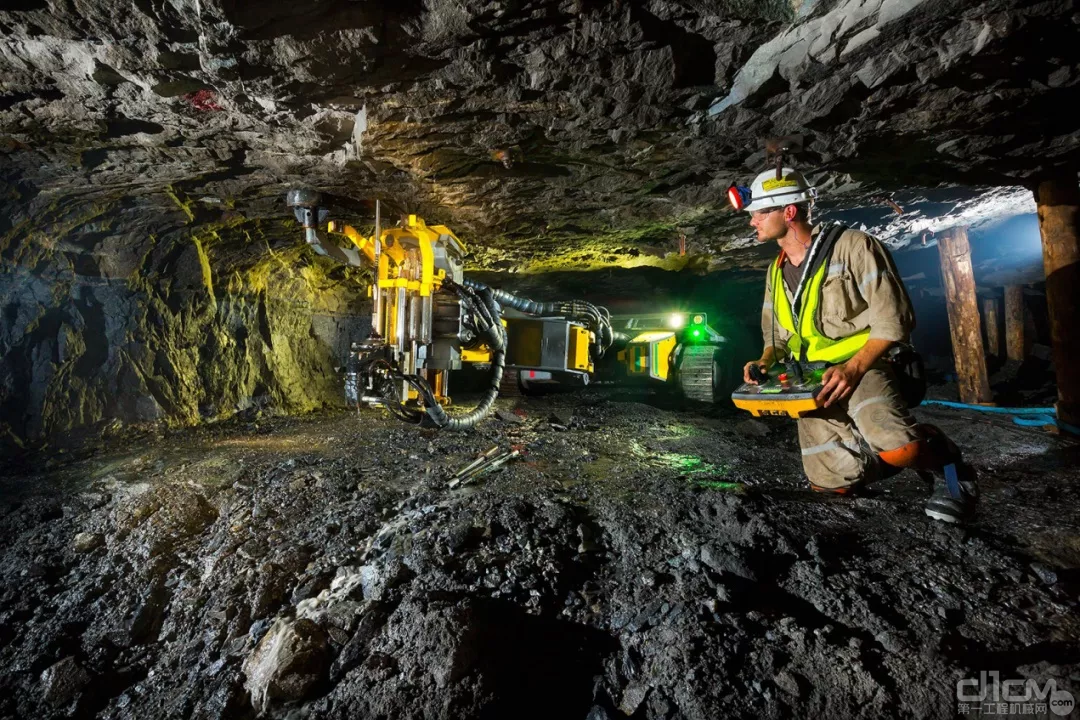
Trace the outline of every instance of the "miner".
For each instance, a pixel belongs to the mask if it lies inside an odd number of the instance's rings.
[[[924,510],[931,518],[961,524],[973,515],[978,494],[974,470],[963,461],[958,448],[937,427],[916,423],[904,398],[902,364],[891,361],[907,348],[915,322],[912,305],[887,249],[876,239],[860,231],[833,224],[811,224],[811,210],[817,193],[799,172],[784,167],[760,173],[749,189],[732,187],[732,204],[747,211],[759,242],[777,241],[779,253],[768,269],[761,319],[764,349],[760,358],[744,365],[744,381],[756,384],[776,362],[786,362],[797,374],[812,363],[826,363],[818,397],[820,408],[799,418],[798,427],[804,471],[813,490],[848,495],[866,483],[910,467],[933,481],[933,490]]]

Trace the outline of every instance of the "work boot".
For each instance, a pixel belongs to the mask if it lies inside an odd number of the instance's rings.
[[[960,460],[944,465],[943,470],[933,472],[933,486],[932,493],[925,506],[925,513],[933,519],[956,524],[963,524],[975,514],[978,497],[978,488],[974,468]]]

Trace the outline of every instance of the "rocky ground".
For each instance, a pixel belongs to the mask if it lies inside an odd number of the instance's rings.
[[[6,466],[0,524],[0,717],[177,717],[484,718],[951,717],[957,713],[956,682],[987,670],[1080,691],[1080,622],[1077,618],[1080,511],[1071,496],[1080,444],[992,417],[947,410],[919,410],[963,445],[982,476],[985,502],[968,530],[936,524],[922,514],[923,486],[905,472],[857,500],[822,498],[804,488],[794,427],[787,421],[763,423],[721,408],[677,408],[664,401],[595,391],[501,402],[499,415],[468,435],[415,431],[375,411],[292,418],[242,418],[166,435],[148,435]],[[520,448],[523,458],[464,487],[447,488],[450,474],[493,445]]]

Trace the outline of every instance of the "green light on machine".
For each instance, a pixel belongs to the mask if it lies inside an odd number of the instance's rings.
[[[692,336],[695,338],[699,338],[701,335],[701,330],[699,329],[694,329],[692,332]]]

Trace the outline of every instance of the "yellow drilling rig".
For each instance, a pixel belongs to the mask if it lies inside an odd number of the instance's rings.
[[[287,193],[287,202],[314,251],[348,265],[371,268],[372,330],[369,337],[352,345],[346,376],[346,397],[355,404],[381,405],[404,421],[433,428],[469,429],[491,412],[507,371],[522,390],[547,384],[588,385],[605,356],[619,379],[637,378],[675,384],[691,399],[712,401],[723,396],[730,381],[725,340],[708,326],[704,314],[674,314],[652,323],[658,316],[612,318],[607,309],[584,301],[537,302],[463,278],[465,246],[448,227],[428,224],[411,214],[392,227],[383,228],[380,202],[375,203],[374,234],[365,236],[349,225],[330,220],[317,192],[296,188]],[[452,415],[445,410],[449,403],[449,371],[461,368],[464,362],[490,368],[484,397],[472,411]],[[345,248],[319,234],[324,225],[327,237],[338,235],[349,241]]]

